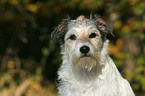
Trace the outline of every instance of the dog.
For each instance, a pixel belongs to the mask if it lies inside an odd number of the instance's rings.
[[[63,19],[61,23],[55,28],[51,34],[51,39],[55,39],[60,42],[59,43],[61,47],[61,53],[63,56],[63,61],[61,66],[58,72],[59,88],[58,86],[59,95],[62,96],[135,96],[134,92],[133,92],[131,87],[127,80],[124,79],[119,72],[112,60],[107,53],[109,40],[105,37],[109,34],[113,34],[112,32],[113,30],[110,24],[102,19],[99,15],[95,14],[91,14],[89,19],[85,18],[86,17],[82,15],[80,16],[75,20],[71,20],[69,16],[67,19]]]

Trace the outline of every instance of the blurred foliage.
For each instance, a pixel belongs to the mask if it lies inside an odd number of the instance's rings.
[[[109,53],[117,66],[123,77],[127,79],[131,84],[136,96],[145,96],[145,44],[144,46],[145,38],[145,4],[144,0],[0,0],[0,96],[57,96],[56,84],[57,78],[57,71],[61,63],[61,59],[60,50],[56,42],[51,42],[50,34],[54,27],[63,19],[68,15],[74,19],[80,15],[84,15],[88,17],[91,12],[97,13],[101,15],[104,19],[111,23],[114,29],[115,38],[108,36],[108,39],[110,39],[111,43],[109,46]]]

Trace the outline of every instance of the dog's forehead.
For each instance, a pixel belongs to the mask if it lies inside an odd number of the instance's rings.
[[[68,30],[75,29],[79,29],[82,30],[80,29],[84,30],[82,29],[87,30],[91,28],[97,29],[96,28],[94,21],[89,19],[82,19],[82,21],[80,17],[79,20],[77,17],[77,20],[70,20],[72,21],[68,23]]]

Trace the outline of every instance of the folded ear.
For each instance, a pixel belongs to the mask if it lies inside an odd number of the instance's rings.
[[[64,42],[64,37],[67,31],[67,26],[70,21],[71,21],[70,17],[66,18],[68,19],[63,19],[61,23],[52,31],[51,36],[52,39],[57,39],[57,42],[58,40],[60,44],[63,44]]]
[[[110,24],[102,19],[99,15],[96,14],[94,15],[91,14],[90,17],[91,20],[92,18],[95,22],[96,26],[101,33],[102,36],[105,40],[108,33],[109,34],[110,34],[114,36],[114,34],[112,32],[113,30]]]

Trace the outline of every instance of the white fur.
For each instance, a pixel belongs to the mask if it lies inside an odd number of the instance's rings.
[[[60,96],[135,96],[131,88],[129,82],[124,79],[123,79],[112,60],[108,55],[107,53],[108,45],[109,41],[107,40],[104,42],[102,42],[101,37],[97,37],[91,40],[87,38],[91,32],[98,32],[97,28],[93,25],[93,22],[86,23],[87,19],[82,21],[77,21],[77,23],[73,24],[74,23],[70,23],[68,27],[68,31],[65,37],[65,44],[61,46],[62,50],[63,60],[61,67],[58,72],[60,83],[59,88],[59,92]],[[79,58],[81,57],[81,53],[79,51],[80,47],[84,45],[86,45],[90,47],[90,57]],[[77,36],[77,40],[72,41],[67,39],[71,34],[75,34]],[[85,35],[86,37],[86,38],[83,38],[84,33]]]

